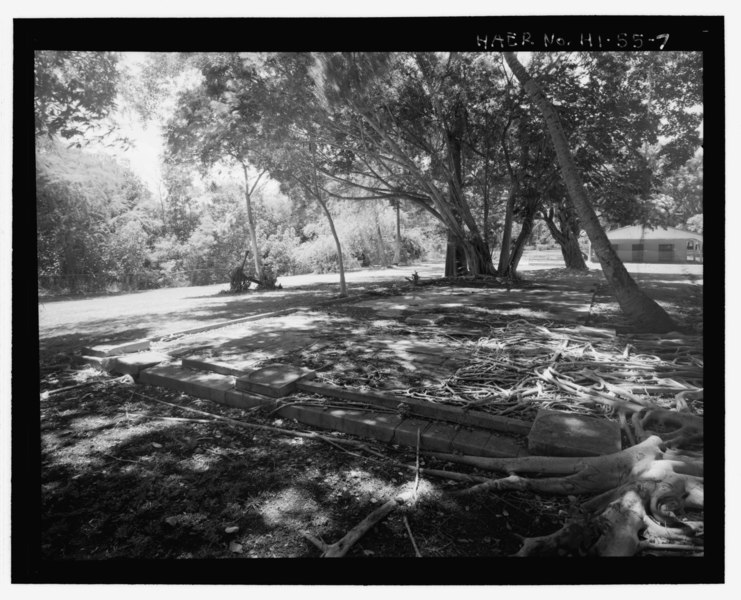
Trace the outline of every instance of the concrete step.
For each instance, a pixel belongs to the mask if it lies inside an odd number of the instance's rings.
[[[276,398],[285,397],[295,392],[299,381],[315,377],[315,372],[309,369],[283,364],[277,364],[264,367],[236,379],[236,389],[247,392],[252,392]]]
[[[274,411],[276,415],[286,418],[291,418],[310,426],[338,431],[357,436],[415,448],[417,444],[417,430],[421,449],[442,452],[460,452],[473,455],[492,457],[513,457],[527,455],[527,450],[513,439],[490,431],[416,418],[406,418],[396,413],[371,411],[329,407],[306,406],[296,403],[283,406]],[[190,370],[176,365],[154,366],[142,371],[139,378],[140,383],[160,386],[234,407],[249,408],[260,406],[271,408],[280,406],[278,400],[235,389],[235,380],[233,376],[210,372]]]

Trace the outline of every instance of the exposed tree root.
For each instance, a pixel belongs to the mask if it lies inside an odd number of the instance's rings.
[[[658,426],[665,429],[670,427],[672,430],[660,435],[666,444],[674,446],[687,445],[702,441],[703,437],[703,418],[686,412],[679,412],[663,409],[652,409],[642,414],[638,413],[633,415],[633,425],[641,439],[647,437],[652,433],[647,427]]]
[[[506,477],[484,481],[462,492],[468,494],[483,491],[526,490],[544,494],[567,495],[591,494],[595,495],[581,506],[583,514],[550,535],[523,539],[523,545],[516,556],[569,554],[608,556],[631,556],[644,549],[642,534],[651,539],[672,542],[681,546],[696,546],[696,541],[702,534],[702,524],[684,522],[681,518],[684,508],[703,509],[703,457],[696,452],[684,452],[670,447],[657,435],[650,435],[640,443],[615,454],[597,457],[564,458],[560,457],[528,457],[513,459],[500,459],[432,453],[440,458],[510,474]],[[702,436],[702,418],[658,409],[650,411],[638,421],[639,425],[671,425],[679,428],[666,436],[674,446],[680,442],[695,441]],[[526,474],[547,477],[521,477]]]

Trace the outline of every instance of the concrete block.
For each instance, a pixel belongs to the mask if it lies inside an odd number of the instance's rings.
[[[478,429],[460,429],[452,442],[452,451],[459,452],[467,455],[482,456],[481,452],[483,451],[492,435],[490,431]]]
[[[393,443],[407,446],[416,447],[417,443],[417,431],[420,430],[420,446],[421,444],[421,437],[425,430],[430,426],[430,422],[419,419],[407,418],[402,421],[396,429],[393,436]]]
[[[331,409],[327,409],[324,414],[323,428],[334,429],[338,431],[347,432],[347,429],[352,427],[352,425],[347,425],[348,422],[356,422],[360,421],[368,415],[364,411],[348,409],[340,409],[335,408]]]
[[[257,393],[277,398],[289,395],[296,390],[296,384],[300,380],[314,377],[316,372],[291,365],[272,365],[255,371],[237,379],[236,386],[237,390]]]
[[[85,356],[112,356],[129,353],[138,352],[150,349],[150,340],[146,339],[142,340],[138,340],[121,344],[109,345],[101,345],[82,349]]]
[[[528,448],[531,454],[547,456],[598,456],[618,452],[622,449],[621,444],[620,427],[618,423],[605,419],[564,412],[541,409],[538,413],[528,438]]]
[[[452,443],[458,432],[455,426],[447,423],[440,423],[434,422],[421,433],[421,445],[423,449],[438,452],[452,452]]]
[[[146,369],[141,372],[139,379],[141,383],[156,385],[183,392],[197,397],[224,402],[226,390],[233,389],[233,377],[212,373],[197,372],[184,369],[180,366],[168,365]]]
[[[374,439],[388,443],[392,441],[396,429],[402,421],[402,417],[396,414],[388,414],[365,412],[357,414],[347,414],[343,420],[342,425],[346,433],[350,434]]]
[[[209,395],[209,399],[221,404],[225,403],[225,393],[234,389],[234,383],[231,377],[225,380],[213,382],[208,385],[207,392]]]
[[[177,391],[186,391],[186,381],[181,379],[180,376],[184,371],[179,366],[171,365],[166,366],[159,366],[143,370],[140,374],[139,382],[143,384],[154,385]]]

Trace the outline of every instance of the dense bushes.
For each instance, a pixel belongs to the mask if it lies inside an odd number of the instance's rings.
[[[248,242],[243,189],[227,179],[206,187],[185,168],[167,168],[163,180],[166,191],[158,201],[132,172],[109,157],[67,148],[60,144],[41,144],[37,159],[38,269],[40,293],[88,293],[229,282],[229,272],[241,264],[249,247],[244,271],[254,275],[253,257]],[[339,268],[335,243],[324,215],[313,204],[285,197],[271,181],[254,195],[254,210],[263,265],[278,277],[295,274],[336,272]],[[345,269],[392,264],[395,257],[396,214],[389,203],[336,201],[329,204],[342,245]],[[438,257],[444,249],[444,238],[430,220],[401,212],[402,254],[403,260],[419,260],[431,255]]]

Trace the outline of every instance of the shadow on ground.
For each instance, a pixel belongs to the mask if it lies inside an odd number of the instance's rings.
[[[205,422],[176,409],[156,404],[120,388],[90,393],[84,400],[72,397],[45,402],[42,408],[42,558],[51,560],[133,558],[156,559],[169,558],[316,557],[320,552],[301,535],[302,530],[332,543],[412,481],[414,472],[375,460],[356,458],[315,440],[234,427],[217,421]],[[553,526],[547,519],[534,523],[523,500],[515,496],[502,500],[453,500],[441,497],[440,483],[423,482],[424,497],[417,507],[405,513],[426,556],[500,556],[516,549],[519,542],[501,517],[509,506],[518,531],[538,532]],[[415,556],[401,514],[397,513],[375,528],[352,549],[349,556]],[[170,393],[167,400],[225,416],[244,418],[241,412]],[[412,455],[398,454],[398,460],[412,462]]]

